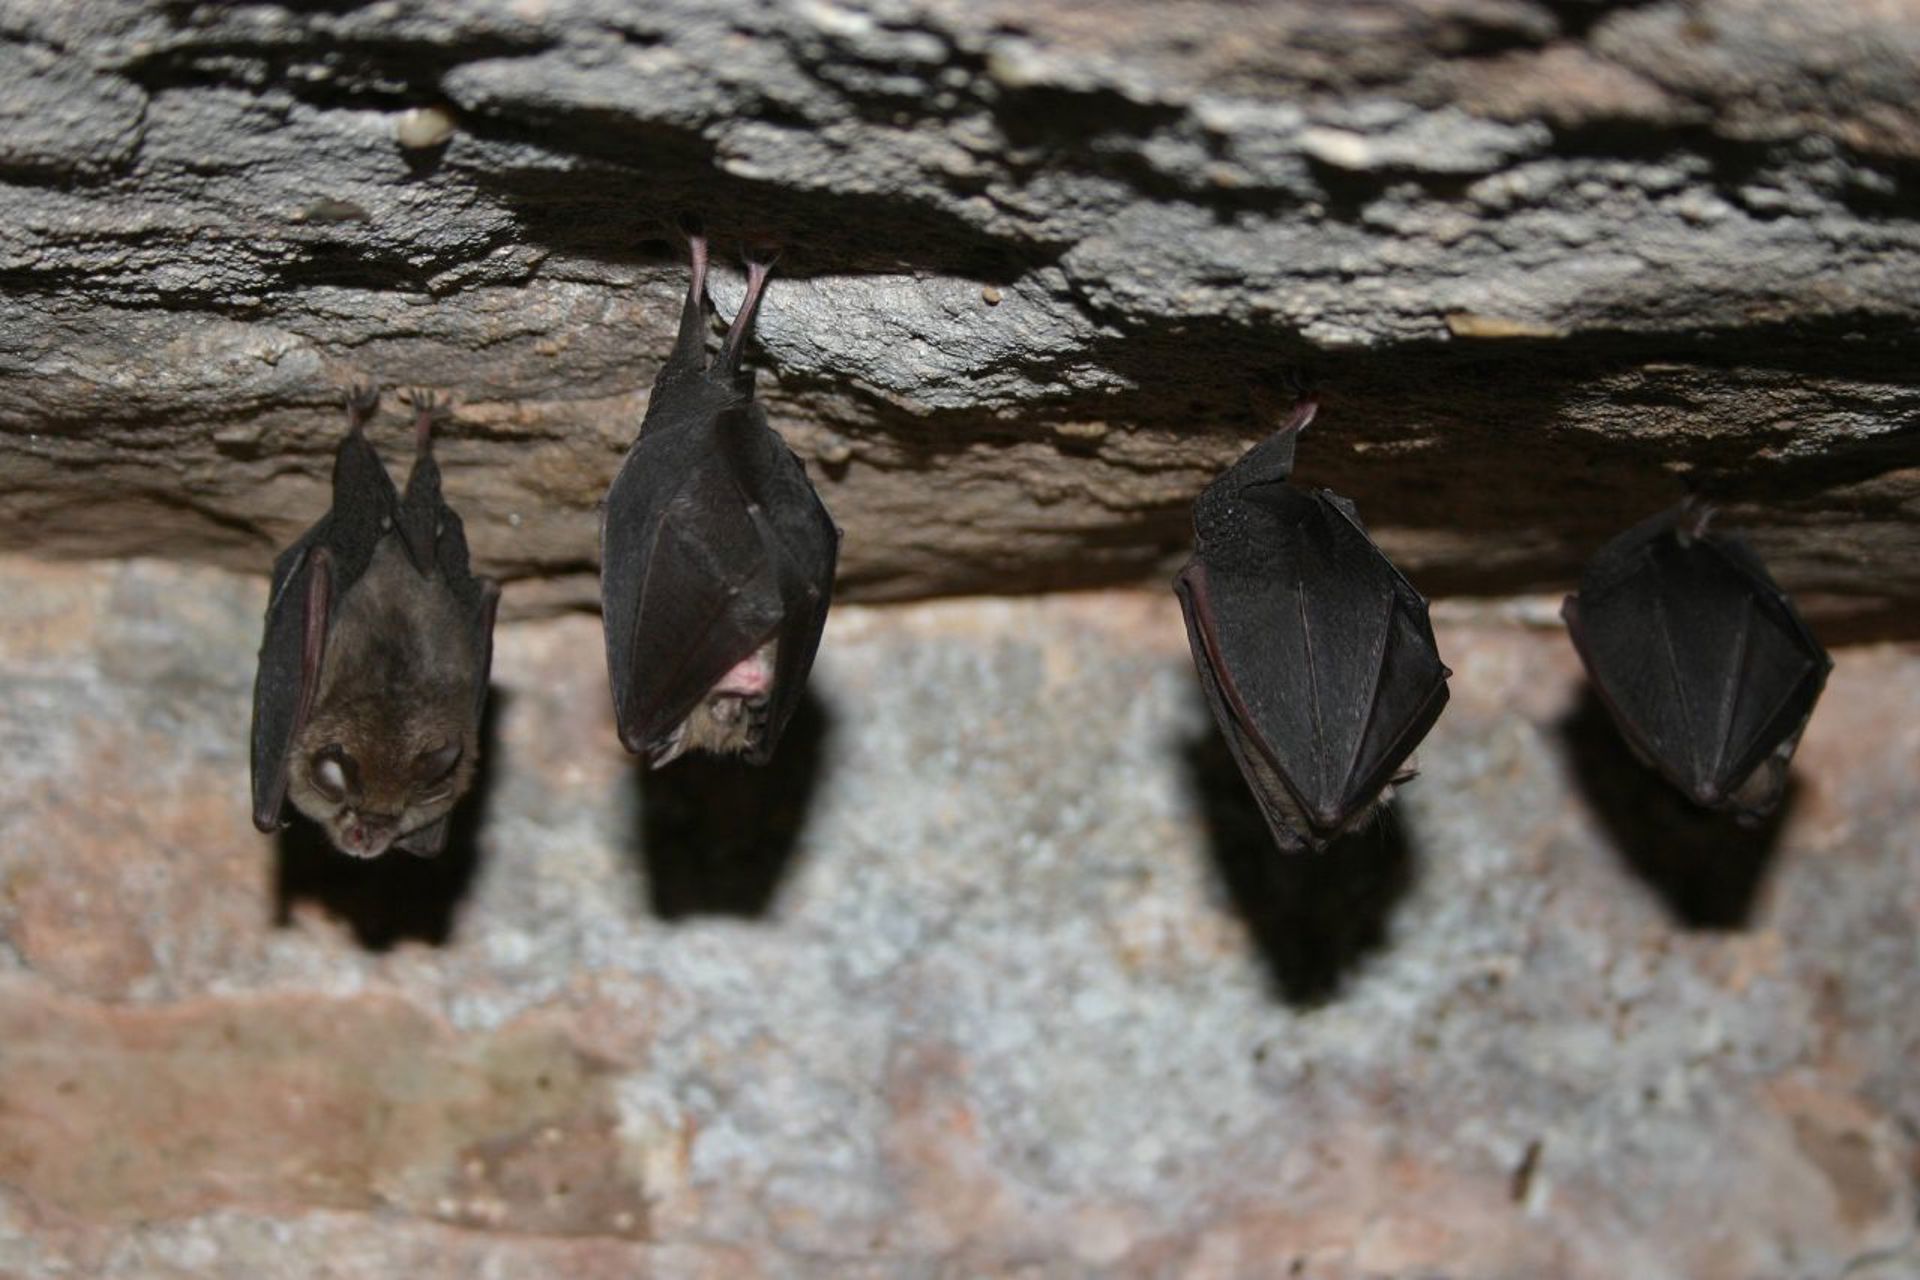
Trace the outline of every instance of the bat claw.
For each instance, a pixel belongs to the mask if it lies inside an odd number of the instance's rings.
[[[742,245],[742,259],[751,267],[771,268],[779,259],[782,249],[780,245],[765,241],[749,241]]]
[[[1289,366],[1256,379],[1248,388],[1248,397],[1256,417],[1264,421],[1286,418],[1310,403],[1317,407],[1318,397],[1310,380],[1304,372],[1296,367]]]
[[[399,394],[402,401],[411,405],[415,412],[416,448],[423,453],[429,449],[433,427],[451,418],[454,409],[451,401],[442,401],[436,392],[430,389],[417,387],[403,390]]]
[[[1697,493],[1688,493],[1682,501],[1676,519],[1676,526],[1681,536],[1682,545],[1705,536],[1710,522],[1716,514],[1716,508],[1704,497]]]
[[[351,431],[358,431],[377,409],[381,394],[381,390],[377,383],[368,383],[355,380],[344,392],[344,401]]]

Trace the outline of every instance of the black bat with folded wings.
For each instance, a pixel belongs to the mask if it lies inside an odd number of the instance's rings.
[[[1791,603],[1744,540],[1708,529],[1712,509],[1696,498],[1616,536],[1595,555],[1562,610],[1571,636],[1604,705],[1632,750],[1696,804],[1754,822],[1776,808],[1784,792],[1789,764],[1833,664]]]
[[[1276,433],[1254,447],[1203,492],[1194,507],[1196,551],[1174,584],[1185,614],[1193,657],[1213,714],[1281,849],[1318,851],[1377,812],[1392,785],[1413,776],[1405,763],[1446,705],[1448,670],[1439,657],[1423,599],[1370,539],[1351,502],[1327,490],[1308,490],[1289,484],[1297,437],[1315,415],[1315,401],[1302,398]]]
[[[742,370],[742,353],[767,279],[769,259],[749,259],[747,291],[716,359],[707,360],[706,242],[690,233],[691,275],[674,348],[656,379],[638,437],[611,485],[603,513],[601,583],[607,658],[618,731],[624,745],[659,768],[689,750],[741,755],[756,765],[768,761],[801,700],[830,604],[840,535],[797,458],[770,426],[753,396],[753,374]]]

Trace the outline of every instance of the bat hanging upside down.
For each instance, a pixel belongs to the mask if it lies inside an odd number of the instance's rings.
[[[755,764],[767,762],[800,701],[829,608],[840,535],[798,460],[768,424],[740,360],[768,275],[770,258],[749,259],[746,294],[716,360],[707,360],[706,241],[690,231],[691,275],[674,348],[656,379],[638,437],[610,487],[603,514],[601,584],[607,656],[618,730],[623,744],[658,768],[690,750],[742,755]]]
[[[1604,705],[1632,750],[1695,803],[1753,823],[1777,807],[1785,791],[1788,767],[1833,664],[1794,606],[1744,540],[1708,529],[1712,509],[1692,497],[1676,508],[1645,521],[1607,543],[1586,566],[1577,594],[1567,596],[1562,610],[1573,642]]]
[[[1446,705],[1448,671],[1437,652],[1425,601],[1372,542],[1350,501],[1327,490],[1306,490],[1289,484],[1297,436],[1315,416],[1315,401],[1302,398],[1276,433],[1255,446],[1206,489],[1194,505],[1196,551],[1174,584],[1185,614],[1193,657],[1213,714],[1281,849],[1317,850],[1363,822],[1382,805],[1391,785],[1412,776],[1404,764]]]
[[[348,434],[335,455],[332,509],[276,560],[256,681],[251,751],[255,824],[264,832],[284,826],[286,802],[321,826],[340,851],[370,859],[395,846],[419,854],[438,853],[447,840],[448,815],[473,781],[487,687],[498,586],[471,574],[461,521],[443,501],[430,436],[438,411],[431,392],[414,391],[416,460],[403,495],[397,491],[362,429],[378,405],[378,389],[356,388],[347,396]]]

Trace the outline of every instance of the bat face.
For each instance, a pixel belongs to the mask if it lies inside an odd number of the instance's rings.
[[[1350,503],[1327,491],[1305,491],[1287,484],[1296,434],[1311,420],[1315,406],[1305,401],[1276,435],[1256,446],[1203,493],[1195,508],[1196,551],[1176,582],[1197,670],[1214,715],[1281,848],[1317,850],[1370,817],[1395,783],[1411,776],[1404,764],[1446,705],[1448,670],[1439,659],[1423,599],[1371,542]]]
[[[689,750],[743,755],[752,763],[766,763],[799,702],[829,608],[839,535],[799,461],[767,424],[739,362],[768,271],[765,262],[749,262],[748,292],[719,357],[709,365],[705,349],[705,241],[691,235],[693,270],[675,348],[656,380],[639,436],[609,490],[602,523],[602,598],[610,680],[622,743],[658,768]]]
[[[399,495],[359,429],[375,398],[362,393],[350,402],[350,431],[336,458],[334,508],[278,560],[256,684],[253,754],[256,824],[266,831],[281,825],[285,801],[323,827],[336,848],[354,856],[375,857],[393,847],[432,854],[445,845],[448,814],[471,785],[477,762],[498,587],[469,573],[461,523],[440,498],[438,470],[430,452],[433,398],[416,392],[418,457],[405,494]]]
[[[1779,803],[1793,752],[1826,680],[1832,662],[1757,557],[1738,538],[1707,532],[1708,508],[1691,500],[1624,533],[1597,552],[1562,610],[1575,646],[1615,724],[1638,755],[1698,804],[1757,819]]]
[[[455,598],[444,583],[416,572],[399,536],[391,534],[380,542],[367,573],[342,597],[333,620],[313,709],[290,752],[288,796],[298,810],[324,827],[337,849],[362,857],[376,857],[396,841],[443,819],[471,784],[479,749],[479,709],[473,694],[477,662]]]

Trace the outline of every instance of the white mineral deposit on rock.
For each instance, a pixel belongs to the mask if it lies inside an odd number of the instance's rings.
[[[438,106],[409,108],[397,118],[394,128],[396,141],[402,146],[411,149],[425,149],[438,146],[447,141],[456,130],[456,120],[449,109]]]

